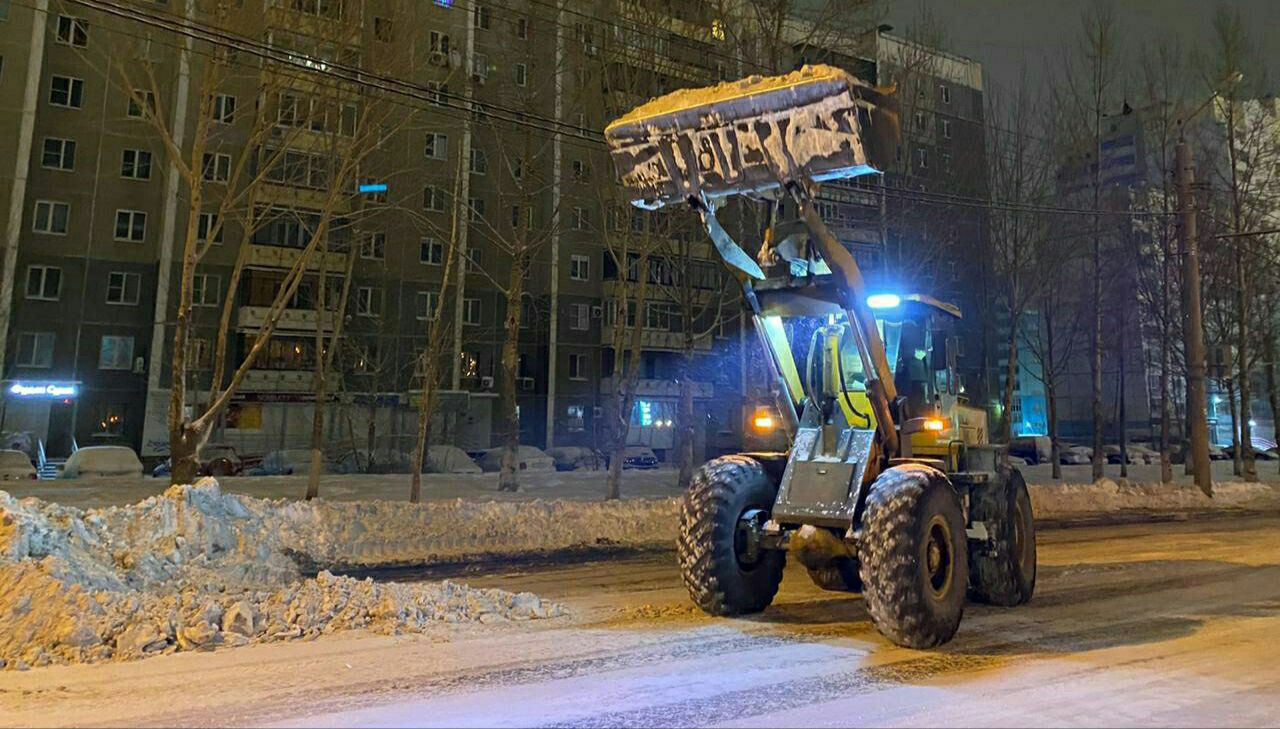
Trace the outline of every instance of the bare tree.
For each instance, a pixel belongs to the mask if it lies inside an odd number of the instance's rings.
[[[988,130],[988,163],[992,208],[989,215],[994,278],[1002,284],[996,288],[996,296],[1008,317],[1008,331],[1005,343],[1007,362],[1002,399],[1001,439],[1007,443],[1012,436],[1013,401],[1018,374],[1019,332],[1027,312],[1041,296],[1043,289],[1057,273],[1044,266],[1038,255],[1047,238],[1048,222],[1042,214],[1026,211],[1025,206],[1042,202],[1050,193],[1053,180],[1052,168],[1037,135],[1044,111],[1039,97],[1030,85],[1024,66],[1019,85],[1008,99],[995,91],[989,96],[990,118],[1006,120],[1007,126],[992,125]]]
[[[1062,83],[1057,86],[1055,106],[1067,115],[1063,120],[1066,138],[1073,146],[1090,148],[1091,172],[1089,190],[1093,212],[1090,218],[1092,253],[1089,275],[1092,285],[1092,322],[1090,342],[1091,402],[1093,430],[1093,479],[1103,478],[1106,459],[1104,449],[1105,418],[1103,401],[1104,317],[1104,282],[1107,262],[1101,211],[1103,200],[1102,144],[1104,120],[1119,77],[1118,36],[1113,6],[1105,0],[1096,0],[1082,15],[1077,54],[1065,62]]]
[[[148,52],[111,48],[109,61],[134,110],[150,125],[179,181],[179,198],[186,203],[186,228],[180,235],[178,290],[171,342],[169,425],[173,483],[190,482],[197,474],[199,450],[273,334],[289,302],[293,300],[350,195],[362,155],[356,143],[339,159],[290,161],[285,152],[291,143],[315,132],[355,135],[355,108],[324,102],[341,83],[326,79],[305,56],[284,54],[261,60],[245,58],[219,40],[200,35],[181,49],[182,69],[194,68],[195,117],[192,134],[172,120],[166,105],[188,104],[184,98],[165,99],[167,69],[159,67]],[[235,294],[248,261],[253,235],[282,214],[254,203],[256,191],[266,184],[299,184],[304,187],[321,180],[308,211],[284,213],[299,218],[293,245],[298,249],[242,360],[228,373],[226,352],[234,333],[229,323],[237,303]],[[240,230],[238,253],[222,308],[207,399],[189,410],[194,298],[209,282],[196,276],[198,267],[230,221]],[[195,7],[201,21],[251,46],[263,33],[261,12],[231,0],[210,0]],[[259,78],[256,107],[250,113],[226,105],[227,89],[246,78]]]
[[[1257,481],[1257,473],[1252,446],[1252,394],[1251,371],[1255,352],[1252,327],[1257,300],[1253,297],[1256,236],[1247,234],[1262,227],[1273,227],[1264,223],[1275,211],[1275,167],[1280,161],[1279,131],[1274,104],[1268,107],[1257,101],[1246,100],[1249,89],[1263,90],[1266,78],[1258,79],[1263,65],[1256,56],[1239,11],[1224,5],[1218,8],[1214,19],[1215,59],[1207,76],[1215,96],[1215,112],[1225,127],[1226,143],[1226,170],[1219,170],[1228,198],[1232,250],[1235,335],[1234,340],[1235,388],[1238,393],[1238,436],[1234,452],[1239,474],[1247,481]],[[1246,67],[1252,75],[1247,87],[1238,80],[1244,77]]]

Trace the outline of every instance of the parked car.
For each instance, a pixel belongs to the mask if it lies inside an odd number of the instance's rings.
[[[244,471],[245,475],[282,475],[305,474],[309,471],[312,451],[308,449],[284,449],[267,453],[259,464]],[[332,464],[326,459],[322,466],[322,472],[326,473],[333,472]]]
[[[1051,460],[1051,454],[1050,439],[1046,436],[1021,436],[1010,439],[1009,447],[1009,455],[1020,457],[1030,464],[1046,463]]]
[[[554,459],[556,471],[589,470],[594,470],[600,468],[604,461],[603,457],[593,449],[584,447],[559,447],[551,449],[548,453]]]
[[[1108,464],[1120,464],[1122,461],[1120,446],[1116,445],[1104,445],[1104,454]],[[1142,463],[1141,457],[1136,455],[1130,448],[1126,448],[1125,456],[1127,457],[1127,464]]]
[[[1132,463],[1158,464],[1160,461],[1160,453],[1157,451],[1143,444],[1129,444],[1127,447]]]
[[[1276,460],[1277,456],[1275,450],[1265,450],[1259,449],[1255,446],[1252,450],[1255,460],[1263,460],[1265,461]],[[1221,448],[1227,458],[1235,459],[1235,446],[1233,444]]]
[[[628,446],[624,452],[624,461],[623,468],[628,469],[640,469],[645,470],[657,468],[660,462],[656,455],[652,449],[644,446]]]
[[[216,477],[240,475],[246,466],[245,460],[241,458],[232,445],[211,443],[205,445],[200,452],[200,463],[197,473],[201,476],[212,476]],[[152,477],[168,477],[172,472],[172,465],[171,458],[166,458],[154,467],[152,471]]]
[[[1220,446],[1210,444],[1208,449],[1210,460],[1229,460],[1233,457],[1227,450]]]
[[[392,448],[380,448],[370,452],[367,448],[343,452],[337,461],[336,468],[338,472],[347,474],[364,473],[409,473],[410,469],[411,454]]]
[[[143,466],[136,453],[130,448],[123,446],[91,446],[76,450],[67,460],[61,477],[68,479],[89,478],[142,476]]]
[[[1092,463],[1092,449],[1085,446],[1069,446],[1060,450],[1060,460],[1063,465],[1080,465]]]
[[[555,472],[555,461],[543,451],[533,446],[519,445],[517,452],[517,470],[533,472]],[[496,472],[501,470],[502,448],[487,449],[479,460],[479,464],[484,472]]]
[[[466,452],[456,446],[446,445],[435,445],[427,447],[426,461],[423,473],[466,474],[482,473],[482,469]]]
[[[5,449],[0,451],[0,480],[29,480],[37,478],[37,473],[30,459],[25,452],[19,450]]]

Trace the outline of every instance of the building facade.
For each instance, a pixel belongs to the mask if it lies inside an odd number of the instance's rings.
[[[692,215],[638,211],[620,199],[598,130],[639,102],[677,88],[707,85],[751,70],[705,7],[659,0],[497,4],[379,0],[248,0],[242,3],[186,0],[147,9],[148,24],[69,0],[0,1],[0,122],[15,132],[0,140],[0,196],[6,203],[0,313],[5,399],[1,431],[31,433],[53,457],[93,443],[124,443],[154,458],[166,453],[171,364],[186,241],[195,241],[187,408],[203,408],[215,370],[226,380],[258,348],[214,435],[251,455],[309,444],[313,412],[323,407],[326,440],[335,449],[408,449],[415,431],[424,350],[442,364],[436,439],[477,450],[493,445],[501,427],[497,409],[510,291],[520,288],[517,390],[521,443],[602,448],[603,417],[614,382],[620,327],[640,329],[639,378],[629,443],[671,451],[682,381],[690,382],[698,418],[694,440],[705,455],[738,447],[753,346],[738,297]],[[973,179],[960,151],[980,148],[981,75],[977,64],[947,56],[932,72],[933,99],[924,125],[909,132],[930,150],[884,187],[832,187],[823,198],[842,238],[887,282],[889,241],[899,249],[919,231],[900,231],[893,212],[903,186]],[[841,62],[862,77],[883,82],[897,41],[877,31],[872,49]],[[315,364],[334,347],[324,398],[317,398]],[[442,341],[428,341],[428,322],[437,310],[450,322]],[[918,289],[961,280],[949,263],[947,277],[911,280]],[[255,347],[275,304],[282,305],[274,335]],[[210,28],[248,41],[229,45],[209,39]],[[461,256],[443,296],[449,251]],[[801,43],[791,61],[823,60]],[[635,301],[641,279],[648,283],[645,302]]]

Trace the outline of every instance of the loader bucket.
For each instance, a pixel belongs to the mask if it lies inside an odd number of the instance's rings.
[[[634,205],[653,209],[673,202],[712,201],[736,194],[767,194],[791,180],[819,182],[881,172],[897,150],[898,124],[891,93],[868,85],[840,69],[816,64],[782,76],[752,77],[707,88],[680,90],[648,102],[607,126],[605,135],[619,179],[632,193]]]

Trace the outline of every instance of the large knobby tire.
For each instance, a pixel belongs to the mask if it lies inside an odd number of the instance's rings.
[[[760,550],[753,555],[747,547],[740,520],[748,512],[758,512],[760,525],[773,507],[777,488],[758,461],[744,456],[732,455],[711,460],[696,472],[682,502],[678,553],[682,576],[693,602],[707,613],[720,616],[742,615],[762,611],[772,602],[781,581],[785,562],[785,552],[778,550]]]
[[[1010,607],[1024,604],[1032,598],[1036,582],[1037,560],[1034,521],[1030,499],[1024,479],[1018,470],[1010,469],[996,484],[973,490],[970,511],[971,521],[985,523],[992,543],[975,550],[971,558],[971,591],[975,599],[996,605]]]
[[[860,529],[859,551],[863,596],[876,629],[896,644],[912,648],[930,648],[952,639],[962,618],[968,576],[967,535],[959,496],[941,472],[921,464],[905,464],[883,471],[874,482],[868,495]]]

